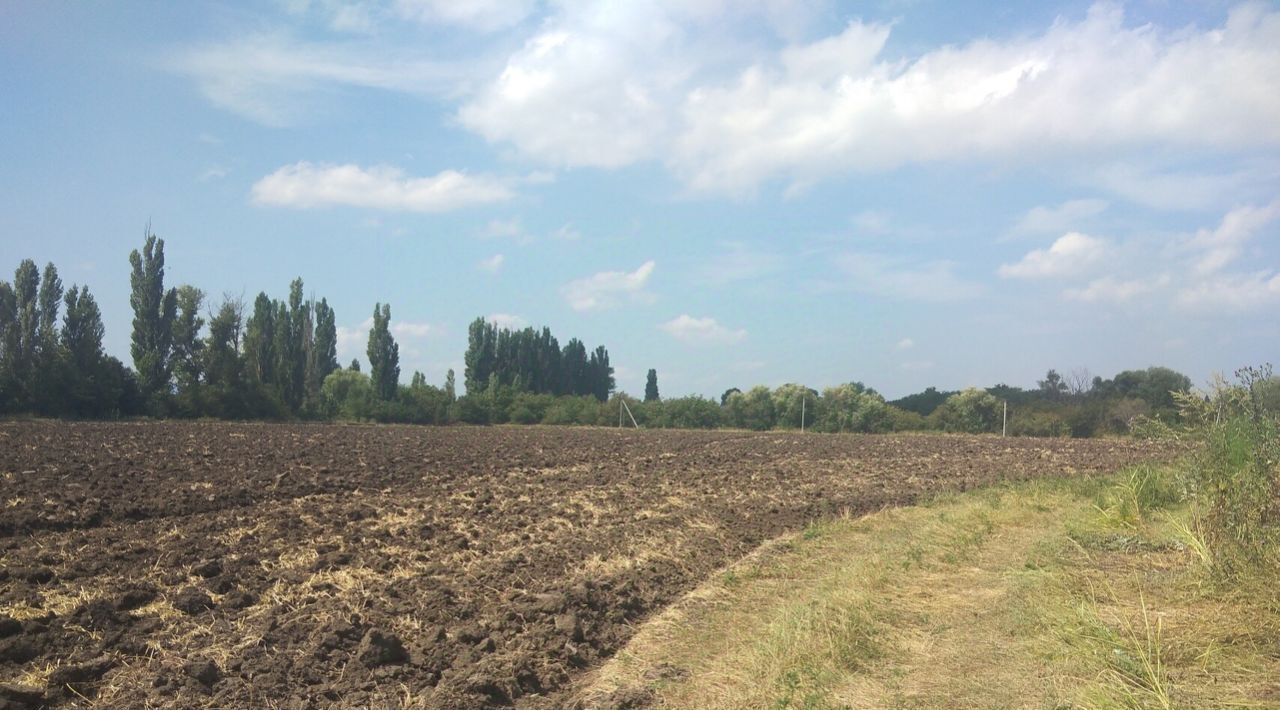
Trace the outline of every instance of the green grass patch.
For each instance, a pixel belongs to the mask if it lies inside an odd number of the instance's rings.
[[[883,511],[865,518],[824,521],[766,545],[642,627],[629,645],[589,679],[579,694],[588,704],[623,689],[648,688],[665,708],[1137,708],[1280,707],[1280,610],[1265,590],[1280,585],[1274,568],[1224,582],[1214,571],[1203,511],[1188,502],[1189,468],[1142,466],[1103,478],[1035,481],[931,498],[917,507]],[[649,681],[658,666],[680,668],[677,680]]]

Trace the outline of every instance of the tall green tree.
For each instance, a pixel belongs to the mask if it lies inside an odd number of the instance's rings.
[[[394,400],[397,392],[400,372],[398,353],[399,349],[389,329],[390,319],[390,304],[375,304],[373,315],[373,324],[369,332],[367,351],[370,364],[371,380],[375,396],[384,401]]]
[[[287,310],[283,303],[277,313],[277,336],[279,364],[279,383],[284,400],[291,409],[297,411],[301,406],[304,398],[307,359],[311,348],[310,338],[313,328],[309,306],[303,299],[303,282],[300,277],[291,282]]]
[[[191,285],[182,285],[177,290],[177,315],[174,321],[173,328],[171,362],[179,394],[188,397],[194,397],[199,385],[202,371],[202,360],[205,343],[200,336],[205,321],[199,314],[204,302],[205,295],[203,291]],[[198,414],[198,411],[192,411],[191,414]]]
[[[251,415],[247,408],[245,385],[243,378],[243,365],[240,355],[242,333],[243,303],[237,298],[226,296],[209,320],[208,333],[204,348],[205,356],[205,383],[209,392],[208,399],[215,415],[227,418],[239,418]]]
[[[326,300],[322,297],[315,307],[316,319],[315,346],[312,350],[312,361],[316,380],[324,384],[324,379],[332,372],[338,369],[338,328],[337,319],[334,315],[333,309]]]
[[[175,289],[164,290],[164,242],[148,231],[142,253],[135,249],[130,253],[131,275],[131,305],[134,312],[131,352],[138,378],[141,394],[153,411],[163,411],[163,404],[158,403],[157,398],[168,397],[171,377],[170,362],[174,323],[177,310],[177,293]]]
[[[65,312],[61,334],[61,349],[66,359],[66,409],[77,416],[102,416],[118,408],[119,392],[110,387],[110,379],[104,363],[102,343],[104,331],[100,310],[88,288],[73,285],[64,296]]]
[[[58,318],[63,294],[63,286],[55,265],[51,262],[45,265],[38,293],[38,318],[32,398],[32,409],[42,414],[53,415],[62,413],[65,408],[65,374],[59,340]]]
[[[615,386],[614,369],[610,366],[608,351],[604,346],[598,346],[591,354],[588,365],[588,393],[601,402],[607,401]]]
[[[468,394],[479,394],[487,388],[490,375],[494,372],[497,356],[497,328],[483,318],[477,318],[468,326],[468,347],[464,356],[465,367],[464,374],[464,383]]]
[[[656,369],[650,368],[647,373],[644,400],[646,402],[651,402],[660,400],[658,386]]]
[[[247,374],[256,384],[271,385],[275,382],[276,359],[275,352],[276,309],[275,304],[266,294],[260,292],[254,302],[253,312],[247,323],[244,339],[244,354]]]
[[[11,339],[12,351],[6,359],[11,363],[11,372],[14,383],[14,406],[20,410],[30,410],[32,406],[32,385],[37,363],[39,320],[38,298],[40,273],[34,261],[25,258],[16,269],[13,286],[14,310],[14,333]]]
[[[587,351],[584,344],[576,338],[572,338],[566,344],[562,352],[561,362],[562,366],[562,394],[579,396],[591,393],[589,380]]]
[[[17,405],[16,396],[17,381],[13,369],[17,350],[18,324],[16,299],[12,286],[6,281],[0,281],[0,412],[15,410]]]

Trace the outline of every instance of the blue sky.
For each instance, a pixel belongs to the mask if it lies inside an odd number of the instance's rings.
[[[621,389],[640,393],[646,369],[657,368],[663,394],[718,394],[729,387],[797,381],[819,387],[859,379],[892,398],[925,388],[1006,383],[1030,387],[1050,367],[1109,376],[1122,369],[1165,363],[1203,382],[1214,372],[1277,358],[1280,254],[1280,12],[1277,4],[889,1],[867,3],[700,0],[655,3],[515,0],[296,0],[276,3],[6,3],[0,7],[0,264],[10,270],[24,257],[57,263],[65,283],[87,283],[103,307],[109,352],[129,361],[128,251],[140,246],[147,221],[166,242],[169,284],[196,284],[218,302],[224,294],[284,298],[295,275],[337,308],[343,361],[360,356],[374,302],[390,302],[406,382],[415,368],[439,383],[450,366],[461,374],[467,322],[479,315],[513,325],[549,325],[560,338],[608,345]]]

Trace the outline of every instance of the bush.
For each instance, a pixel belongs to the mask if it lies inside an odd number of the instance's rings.
[[[372,386],[367,376],[355,371],[339,369],[327,376],[321,386],[321,398],[329,415],[341,418],[358,420],[368,418],[373,401]],[[268,395],[264,388],[258,388],[257,394],[265,399]],[[266,401],[251,402],[251,406],[266,406]]]
[[[1184,421],[1201,421],[1205,445],[1193,465],[1192,491],[1202,511],[1205,543],[1215,572],[1221,577],[1231,579],[1250,576],[1261,571],[1273,577],[1280,564],[1280,422],[1264,408],[1256,386],[1271,379],[1271,372],[1268,366],[1260,369],[1246,368],[1237,372],[1240,385],[1217,384],[1209,398],[1193,395],[1180,398]]]
[[[1001,404],[992,394],[976,388],[970,388],[949,397],[935,413],[944,430],[950,432],[979,433],[999,431],[1001,420]]]

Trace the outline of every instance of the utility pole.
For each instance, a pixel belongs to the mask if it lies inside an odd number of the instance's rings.
[[[807,398],[807,392],[802,398],[802,411],[801,428],[801,432],[804,433],[805,431],[805,421]]]
[[[1003,402],[1002,430],[1002,437],[1007,437],[1007,400]]]

